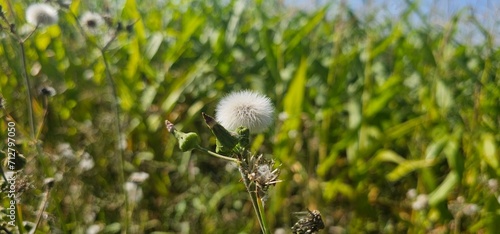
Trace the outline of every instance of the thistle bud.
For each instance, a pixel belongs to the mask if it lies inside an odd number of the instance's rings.
[[[196,133],[192,132],[185,133],[177,130],[172,123],[167,120],[165,122],[167,130],[174,135],[177,139],[179,144],[179,148],[184,152],[192,150],[198,146],[200,142],[200,138],[199,137]]]

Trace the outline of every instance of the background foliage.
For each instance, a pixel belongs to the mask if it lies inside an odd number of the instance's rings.
[[[19,44],[5,29],[0,34],[0,92],[7,102],[7,111],[16,122],[18,148],[28,160],[26,166],[20,173],[20,201],[24,221],[35,222],[44,193],[43,182],[47,177],[55,179],[38,233],[81,233],[92,230],[114,233],[126,230],[132,233],[170,232],[175,233],[255,233],[259,230],[247,195],[232,165],[197,152],[181,153],[162,124],[165,119],[173,121],[181,131],[198,131],[205,146],[214,147],[214,140],[201,118],[201,111],[212,114],[217,100],[230,91],[244,89],[256,90],[271,97],[277,108],[276,125],[269,133],[253,136],[253,150],[272,156],[281,166],[283,182],[273,188],[267,206],[267,217],[272,230],[283,228],[288,232],[296,219],[292,213],[308,208],[321,210],[326,227],[325,233],[362,232],[491,232],[500,229],[500,193],[498,189],[500,130],[499,50],[493,44],[494,39],[475,18],[462,12],[441,28],[430,25],[416,5],[410,4],[397,21],[389,19],[360,18],[342,4],[306,12],[284,7],[277,1],[207,1],[189,0],[167,1],[101,1],[91,2],[74,0],[68,8],[59,8],[59,24],[37,30],[25,43],[28,71],[32,84],[35,124],[41,131],[36,140],[44,151],[38,153],[33,147],[34,138],[30,140]],[[113,109],[113,93],[106,79],[106,65],[97,46],[119,22],[131,27],[121,32],[105,53],[119,100],[120,118],[116,119]],[[82,36],[76,19],[87,10],[107,15],[112,22],[110,28],[88,38]],[[31,1],[2,1],[0,3],[7,18],[15,23],[21,34],[33,29],[25,23],[25,9]],[[486,40],[480,44],[465,44],[457,39],[458,26],[466,22],[476,27]],[[123,190],[125,179],[135,171],[149,173],[149,178],[132,190]],[[428,207],[412,209],[413,199],[406,194],[411,188],[428,197]],[[39,91],[48,85],[58,90],[55,97],[42,96]],[[118,121],[123,130],[125,141],[119,142],[114,125]],[[0,126],[2,139],[6,138],[7,126],[5,120]],[[124,150],[122,169],[120,159],[119,146]],[[4,197],[2,203],[5,208],[10,200]],[[423,22],[416,25],[415,16]]]

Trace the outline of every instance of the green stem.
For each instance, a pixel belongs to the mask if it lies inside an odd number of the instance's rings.
[[[28,116],[29,120],[30,128],[30,133],[31,141],[35,139],[34,118],[32,105],[32,101],[31,88],[30,80],[27,74],[27,69],[26,58],[25,54],[24,41],[19,41],[21,52],[21,57],[23,69],[22,70],[22,75],[24,79],[27,91]]]
[[[259,203],[259,199],[256,194],[255,190],[252,190],[251,182],[246,175],[245,171],[240,160],[236,158],[233,158],[221,155],[206,149],[198,145],[196,148],[197,149],[210,155],[215,157],[234,162],[238,164],[238,168],[247,191],[249,193],[254,210],[257,216],[262,233],[267,234],[271,234],[267,228],[266,220],[265,219],[264,210],[263,206]]]
[[[113,80],[111,75],[110,68],[104,49],[100,50],[104,63],[106,76],[110,87],[112,91],[113,101],[113,111],[115,115],[116,120],[115,122],[116,126],[117,143],[116,145],[119,151],[120,169],[119,177],[120,181],[119,181],[123,191],[125,198],[125,216],[124,225],[125,231],[121,233],[127,233],[129,226],[129,216],[130,208],[128,196],[127,192],[123,188],[125,181],[125,174],[124,170],[125,166],[124,150],[121,145],[122,143],[123,131],[120,124],[120,110],[118,97],[118,93],[116,87],[116,85]]]
[[[254,210],[257,216],[262,233],[266,234],[270,234],[270,232],[267,228],[267,226],[263,208],[260,204],[259,206],[259,200],[255,191],[256,190],[252,190],[252,187],[250,181],[246,175],[243,168],[241,164],[239,164],[238,168],[240,172],[243,181],[248,193],[249,193]]]
[[[198,145],[196,149],[197,149],[210,155],[215,157],[230,161],[234,162],[239,164],[240,161],[238,159],[225,156],[218,154],[202,147]]]
[[[264,207],[262,200],[256,195],[257,202],[258,208],[260,215],[262,218],[262,226],[266,228],[267,229],[267,224],[265,216]],[[270,234],[269,230],[266,230],[268,234],[269,232]],[[253,194],[256,194],[254,191]],[[264,230],[263,231],[264,233]]]

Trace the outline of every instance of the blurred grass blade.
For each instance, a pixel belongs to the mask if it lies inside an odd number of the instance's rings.
[[[318,26],[318,24],[322,21],[326,14],[328,7],[323,7],[323,8],[316,12],[312,18],[308,19],[307,23],[299,30],[298,31],[294,33],[294,35],[290,41],[287,46],[287,54],[290,54],[297,46],[300,42],[304,40],[304,38],[307,38],[308,36],[314,28]]]
[[[435,164],[435,160],[406,160],[400,164],[386,176],[389,181],[397,181],[412,172],[419,169],[426,168],[433,166]]]
[[[499,164],[499,157],[497,153],[497,147],[495,141],[495,139],[493,135],[489,133],[486,133],[482,135],[481,140],[482,140],[480,150],[480,155],[485,162],[491,167],[496,170],[498,170]]]
[[[147,43],[144,54],[147,59],[151,60],[157,53],[162,43],[164,38],[162,34],[160,33],[155,33],[151,35]]]
[[[406,160],[398,154],[395,152],[391,150],[380,150],[376,155],[373,160],[377,163],[382,162],[391,162],[395,163],[400,164],[404,163]]]
[[[290,120],[289,130],[295,130],[299,127],[300,121],[300,117],[302,113],[306,85],[307,75],[307,62],[305,58],[302,58],[300,64],[283,100],[284,104],[284,111],[287,113]]]
[[[429,194],[429,205],[434,206],[435,206],[439,203],[446,200],[446,199],[452,191],[459,181],[459,176],[454,170],[447,175],[445,179],[434,191]]]

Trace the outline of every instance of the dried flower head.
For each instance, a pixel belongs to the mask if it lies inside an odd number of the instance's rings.
[[[471,216],[475,215],[480,211],[480,207],[476,204],[472,203],[467,203],[464,197],[463,196],[459,196],[454,200],[450,201],[448,205],[448,208],[454,216],[464,215],[467,216]]]
[[[45,87],[44,87],[40,89],[40,93],[45,96],[52,97],[56,95],[57,94],[56,90],[53,87],[47,86]]]
[[[26,11],[26,18],[27,22],[33,25],[38,26],[46,26],[51,25],[57,23],[58,19],[58,14],[57,10],[50,5],[45,3],[37,3],[29,6]]]
[[[246,173],[249,180],[255,183],[256,187],[257,193],[262,200],[263,201],[267,200],[267,193],[269,186],[274,185],[282,181],[278,179],[280,172],[279,168],[273,169],[275,163],[274,160],[267,160],[263,158],[263,155],[259,155],[258,157],[252,156],[249,161],[249,171]]]
[[[81,23],[83,28],[93,33],[102,25],[103,25],[104,21],[103,17],[100,14],[92,12],[86,12],[81,16],[80,21]]]
[[[4,98],[0,96],[0,109],[5,109],[6,107],[6,102],[5,98]]]
[[[269,98],[265,96],[252,91],[244,90],[246,91],[233,92],[223,98],[216,107],[216,120],[225,128],[231,131],[235,131],[237,128],[242,126],[248,128],[253,133],[259,133],[267,129],[273,121],[274,108]]]
[[[307,210],[307,213],[308,212],[306,216],[301,218],[294,224],[292,228],[292,232],[295,234],[309,234],[316,233],[321,229],[325,228],[320,212],[317,210],[312,210],[314,211]]]

